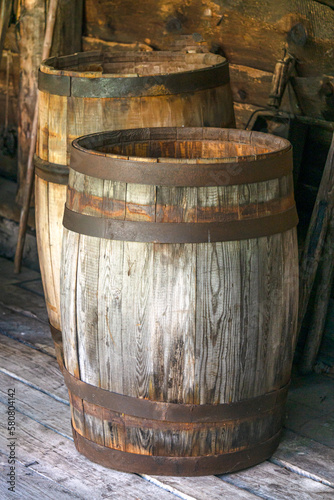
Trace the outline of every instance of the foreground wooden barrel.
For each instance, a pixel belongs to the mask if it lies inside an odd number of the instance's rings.
[[[296,228],[297,220],[293,191],[291,146],[288,141],[267,134],[214,128],[149,128],[94,134],[74,141],[64,217],[64,230],[61,275],[61,303],[65,366],[63,370],[71,401],[73,432],[77,449],[94,461],[116,469],[150,474],[195,475],[224,473],[248,467],[269,457],[278,445],[296,337],[298,274]]]
[[[40,265],[47,307],[51,326],[56,329],[61,330],[60,317],[59,276],[62,230],[62,217],[65,200],[71,142],[76,138],[86,134],[112,129],[153,126],[235,126],[227,60],[220,56],[212,54],[179,54],[174,52],[126,53],[88,52],[46,60],[42,63],[39,74],[39,121],[36,165],[36,230]]]

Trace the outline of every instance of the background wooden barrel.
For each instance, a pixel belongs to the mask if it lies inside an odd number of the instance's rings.
[[[195,475],[226,472],[247,467],[270,456],[278,444],[295,343],[298,291],[298,272],[296,231],[297,217],[293,194],[291,145],[286,140],[266,134],[214,128],[153,128],[96,134],[73,141],[73,146],[65,212],[61,280],[62,319],[65,363],[64,374],[70,395],[75,442],[78,449],[93,460],[120,470],[173,475]]]
[[[66,194],[67,175],[65,166],[69,164],[70,146],[73,139],[86,134],[113,129],[153,126],[235,126],[227,60],[220,56],[212,54],[185,54],[172,52],[126,53],[87,52],[46,60],[41,66],[39,76],[39,121],[36,168],[36,228],[40,267],[50,322],[56,329],[60,329],[59,274],[62,228],[61,221]]]

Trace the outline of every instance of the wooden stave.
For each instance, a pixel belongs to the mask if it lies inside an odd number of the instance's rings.
[[[99,99],[61,96],[43,91],[39,91],[39,127],[37,137],[37,161],[60,165],[60,169],[69,164],[71,141],[79,136],[112,128],[125,128],[129,126],[198,125],[235,126],[231,89],[227,79],[223,85],[194,92],[161,96],[105,98]],[[62,328],[59,308],[59,275],[62,233],[60,215],[54,218],[50,212],[49,202],[55,204],[59,215],[66,200],[66,190],[59,185],[66,181],[57,179],[57,175],[50,177],[36,170],[35,182],[36,204],[43,203],[40,211],[37,207],[36,226],[38,250],[44,291],[47,298],[47,308],[50,321],[57,328]],[[228,74],[228,68],[226,60],[212,54],[180,54],[180,58],[196,59],[200,58],[208,60],[207,70],[210,74],[210,64],[214,67],[223,62],[224,70]],[[91,63],[102,57],[107,58],[113,54],[97,52],[93,53],[81,53],[59,59],[76,61],[88,58]],[[56,80],[64,74],[64,70],[53,70],[52,65],[57,58],[52,58],[41,64],[41,71]],[[147,55],[130,53],[122,55],[115,53],[114,58],[125,60],[125,64],[130,58],[150,59]],[[178,57],[175,53],[165,53],[161,57],[167,59]],[[83,78],[84,74],[72,71],[71,75]],[[138,122],[138,108],[141,112],[142,118]],[[48,241],[51,241],[55,248],[50,250]],[[54,269],[49,273],[53,261]],[[196,78],[196,71],[193,71],[193,78]],[[93,74],[87,72],[88,79]],[[58,243],[54,240],[57,233]],[[102,100],[106,109],[102,109]],[[100,115],[100,122],[95,118]],[[62,135],[62,129],[67,132]],[[47,180],[47,186],[42,180]],[[155,59],[160,56],[154,54]],[[43,217],[47,218],[43,224]],[[73,118],[79,116],[78,120]]]
[[[167,431],[162,438],[163,432],[160,432],[160,441],[151,427],[145,435],[146,439],[137,431],[126,430],[126,424],[115,417],[108,420],[105,413],[104,419],[98,418],[98,412],[96,408],[92,409],[90,404],[85,400],[76,398],[72,394],[72,418],[75,435],[79,434],[84,438],[104,446],[130,453],[142,453],[145,455],[169,456],[172,448],[177,448],[177,444],[181,442],[186,443],[182,449],[183,454],[188,456],[192,453],[198,454],[198,456],[207,455],[213,455],[222,451],[222,446],[226,445],[228,449],[224,449],[224,453],[233,450],[231,443],[238,439],[238,426],[233,430],[233,423],[228,432],[225,430],[229,436],[230,440],[228,444],[223,440],[219,441],[216,434],[215,448],[213,449],[200,447],[203,442],[213,442],[209,437],[212,430],[207,430],[207,434],[203,436],[201,442],[194,443],[189,436],[193,437],[195,433],[195,429],[189,431],[190,423],[187,430],[181,426],[177,430],[173,427],[175,434],[175,438],[172,445],[168,446],[168,442]],[[295,229],[290,229],[282,236],[282,240],[278,242],[279,234],[274,237],[277,241],[273,243],[276,249],[282,248],[284,238],[293,241],[293,247],[294,253],[291,255],[285,255],[293,261],[292,269],[294,274],[289,285],[290,289],[288,292],[290,304],[290,312],[287,316],[293,316],[292,321],[293,325],[291,330],[295,330],[296,316],[296,304],[294,303],[296,295],[297,279],[297,272],[296,233]],[[282,351],[278,357],[282,359],[289,359],[285,367],[278,376],[271,372],[271,382],[267,385],[267,389],[279,388],[287,382],[290,376],[291,365],[295,339],[293,334],[290,340],[290,346]],[[277,410],[276,417],[279,419],[274,423],[268,424],[270,429],[266,429],[262,419],[263,415],[259,416],[256,427],[263,434],[258,438],[258,443],[275,435],[279,430],[282,423],[282,419],[284,412],[284,403]],[[279,181],[279,187],[278,192],[280,197],[284,191],[292,193],[292,183],[291,176],[286,176]],[[252,434],[251,422],[248,420],[247,436]],[[149,399],[154,399],[154,395],[147,393],[140,396]],[[140,218],[140,212],[137,207],[133,209],[133,214]],[[179,473],[181,475],[190,469],[184,466]],[[244,394],[234,395],[234,399],[242,396],[247,398],[246,390]],[[68,353],[65,352],[65,358],[70,365],[72,360],[68,357]],[[166,400],[163,394],[158,394],[158,400]],[[71,238],[70,232],[65,228],[66,238]],[[111,458],[108,466],[115,466],[115,461]],[[254,384],[252,380],[248,387],[248,392]],[[221,474],[229,469],[224,468],[220,470]],[[141,469],[141,472],[146,472],[151,469]],[[72,172],[72,182],[70,179],[70,184],[75,181]],[[81,371],[78,366],[76,377]],[[275,343],[283,344],[282,339]],[[71,372],[73,367],[66,366]],[[265,373],[261,373],[261,378],[265,377]],[[203,404],[209,401],[197,401]],[[276,261],[280,254],[275,254]],[[138,428],[143,423],[137,422]],[[83,452],[83,448],[77,445],[79,449]],[[290,275],[285,270],[285,276]],[[65,342],[67,337],[67,332],[65,332]],[[94,460],[93,455],[87,455]],[[113,437],[112,441],[110,438],[110,432]],[[216,399],[210,403],[217,403]],[[266,347],[270,351],[270,345]],[[262,394],[265,392],[262,386]],[[124,431],[126,437],[124,443]],[[123,433],[123,438],[119,436]],[[129,254],[133,253],[130,249]],[[272,239],[269,236],[267,240]],[[87,175],[85,183],[87,183]],[[97,182],[95,178],[93,182]],[[265,458],[262,457],[259,461]],[[281,327],[283,330],[283,323]],[[188,442],[188,449],[186,445]]]

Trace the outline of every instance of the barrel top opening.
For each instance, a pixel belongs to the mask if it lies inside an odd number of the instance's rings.
[[[227,62],[225,58],[219,55],[208,53],[183,53],[162,51],[144,52],[132,52],[116,53],[104,51],[93,51],[78,53],[67,56],[49,58],[43,61],[40,68],[42,72],[53,75],[92,78],[139,77],[159,75],[167,75],[201,70],[210,68],[216,66],[227,66]]]
[[[94,157],[98,156],[122,160],[128,160],[140,162],[175,163],[189,164],[198,163],[234,163],[257,160],[280,155],[291,150],[291,144],[285,139],[268,134],[232,129],[208,128],[164,127],[162,128],[151,128],[122,130],[93,134],[79,138],[73,142],[73,148],[90,154]]]

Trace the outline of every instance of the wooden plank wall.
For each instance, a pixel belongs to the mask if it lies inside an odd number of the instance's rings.
[[[334,29],[334,11],[328,6],[312,0],[270,0],[263,2],[256,0],[194,0],[190,1],[178,0],[148,0],[136,5],[133,0],[85,0],[85,50],[95,43],[98,38],[111,42],[131,43],[135,42],[147,44],[158,50],[168,49],[178,36],[196,32],[201,34],[207,42],[210,50],[225,55],[231,64],[231,75],[233,94],[236,105],[237,126],[243,127],[252,111],[266,104],[273,70],[276,62],[287,48],[297,59],[297,77],[294,82],[294,86],[305,102],[303,111],[316,117],[326,119],[333,119],[333,78],[334,72],[333,51]]]

